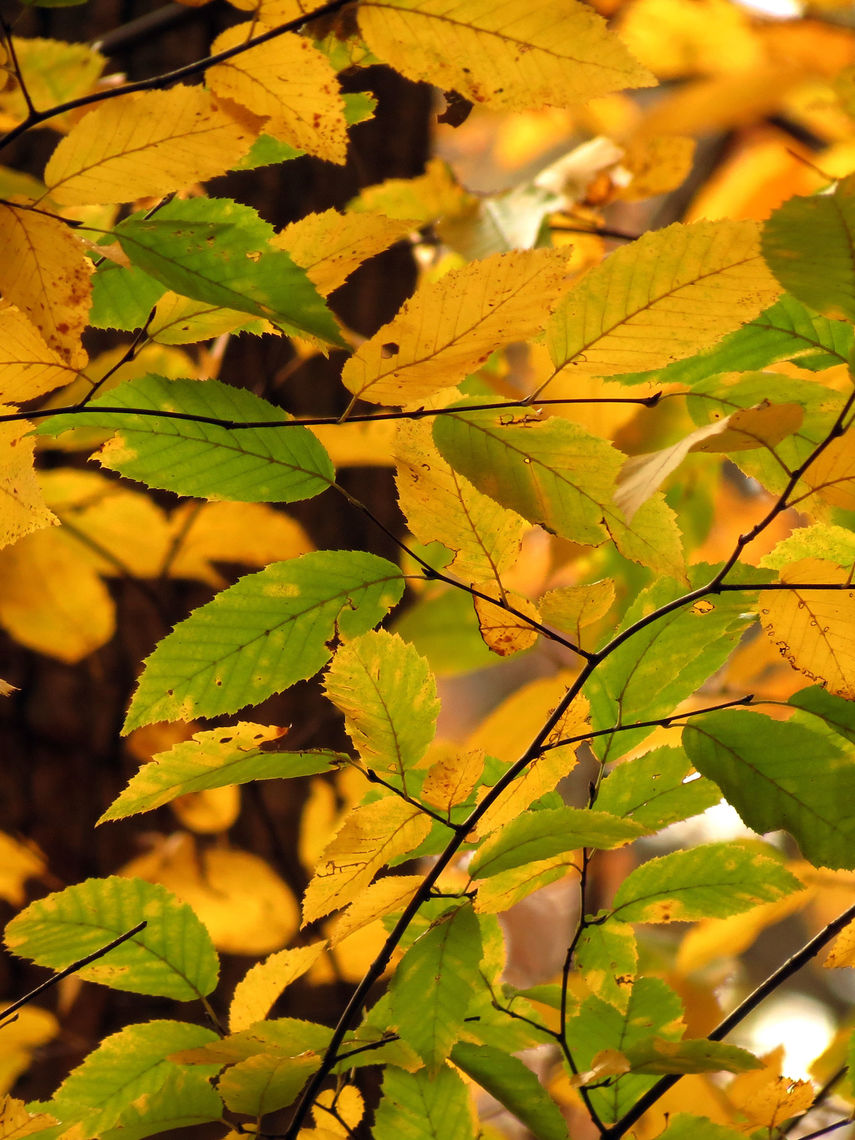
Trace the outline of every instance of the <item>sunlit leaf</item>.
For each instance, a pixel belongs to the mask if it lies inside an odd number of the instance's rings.
[[[609,578],[583,585],[559,587],[549,591],[539,599],[538,606],[543,620],[565,632],[576,644],[582,643],[582,629],[604,617],[615,600],[615,582]]]
[[[331,945],[335,946],[355,931],[383,916],[403,909],[410,900],[422,882],[422,875],[388,875],[372,883],[363,890],[343,913],[336,918],[330,937]]]
[[[578,939],[574,952],[574,963],[581,973],[585,985],[590,992],[623,1012],[627,1010],[638,968],[638,949],[632,924],[612,921],[606,923],[587,925]]]
[[[405,1137],[409,1140],[474,1140],[478,1134],[468,1088],[457,1072],[446,1064],[433,1075],[425,1068],[413,1074],[388,1065],[384,1072],[381,1099],[375,1114],[374,1133],[376,1140],[400,1140]]]
[[[45,1112],[33,1113],[29,1112],[24,1101],[16,1099],[8,1095],[3,1095],[0,1099],[0,1140],[24,1140],[25,1137],[45,1131],[57,1123],[56,1118]]]
[[[21,311],[11,307],[0,310],[0,400],[19,404],[73,381],[78,374],[77,368],[66,363],[56,350],[49,347],[42,335]]]
[[[719,789],[709,780],[692,775],[691,762],[681,749],[663,747],[619,765],[601,782],[596,801],[598,809],[633,819],[652,830],[660,828],[700,813],[720,801]]]
[[[307,972],[325,949],[327,942],[319,942],[312,945],[278,951],[250,969],[236,987],[229,1010],[229,1028],[232,1033],[245,1029],[267,1017],[274,1003],[289,984]]]

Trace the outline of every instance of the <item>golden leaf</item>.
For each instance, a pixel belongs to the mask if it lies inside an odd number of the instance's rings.
[[[41,334],[26,316],[16,308],[10,307],[0,311],[0,400],[19,404],[71,382],[77,378],[78,369],[67,363],[58,352],[48,346]],[[85,365],[85,354],[81,362]]]
[[[403,910],[422,883],[422,875],[388,875],[370,884],[349,906],[345,912],[337,917],[333,925],[329,944],[336,946],[352,934],[387,914]]]
[[[44,1131],[58,1123],[55,1118],[46,1113],[30,1114],[24,1101],[5,1095],[0,1100],[0,1140],[23,1140],[26,1136]],[[29,1054],[21,1067],[25,1068],[29,1062]]]
[[[191,831],[201,834],[215,834],[227,831],[235,822],[240,812],[241,803],[240,790],[236,785],[205,789],[180,796],[170,803],[170,808],[181,825]]]
[[[81,346],[81,334],[87,326],[91,292],[90,267],[84,248],[67,225],[57,218],[35,211],[0,203],[0,246],[4,250],[0,262],[0,290],[6,299],[24,312],[41,333],[48,347],[72,368],[82,368],[88,359]]]
[[[549,591],[540,598],[538,605],[544,621],[564,632],[576,645],[581,643],[581,631],[601,618],[608,612],[615,600],[615,584],[613,579],[603,579],[596,582],[581,585],[558,587]]]
[[[501,914],[531,894],[565,877],[570,870],[579,870],[574,860],[578,853],[570,851],[547,859],[533,861],[478,881],[474,909],[478,914]]]
[[[812,892],[802,891],[769,903],[763,903],[742,914],[733,915],[723,919],[706,919],[693,924],[681,942],[677,953],[676,968],[683,975],[699,970],[720,958],[734,958],[751,946],[763,931],[806,906],[810,901]]]
[[[832,944],[828,954],[822,964],[826,968],[838,968],[855,966],[855,922],[851,922],[837,935]]]
[[[231,1033],[237,1033],[266,1018],[274,1003],[288,985],[309,970],[327,946],[326,940],[308,946],[278,951],[250,969],[236,986],[229,1010],[229,1029]]]
[[[324,851],[315,873],[306,890],[303,902],[303,921],[304,925],[350,903],[362,893],[379,870],[395,857],[413,850],[430,832],[430,819],[416,807],[393,795],[355,808],[346,817],[342,826]]]
[[[44,857],[35,845],[15,839],[4,832],[0,832],[0,897],[20,908],[24,903],[27,896],[23,886],[28,878],[39,876],[46,871],[47,867]]]
[[[305,37],[288,32],[206,69],[206,81],[215,95],[231,100],[265,119],[263,132],[318,157],[339,164],[346,161],[348,139],[343,102],[335,72],[327,58]],[[214,41],[211,51],[216,53],[241,44],[249,38],[269,30],[264,24],[251,21],[228,29]]]
[[[803,481],[811,488],[811,492],[825,503],[848,510],[855,510],[855,449],[852,445],[852,437],[845,435],[833,440],[808,468],[803,477]],[[807,495],[793,501],[792,505],[800,504]]]
[[[436,741],[428,755],[433,761],[422,786],[420,796],[423,802],[447,813],[456,805],[465,801],[479,781],[484,767],[484,752],[480,748],[465,750],[448,741],[442,742]]]
[[[468,193],[457,181],[447,164],[439,158],[432,158],[427,162],[424,174],[412,179],[395,178],[367,187],[348,204],[348,211],[379,213],[391,218],[407,222],[411,227],[417,229],[440,218],[454,215],[477,203],[478,199]]]
[[[779,1048],[763,1058],[764,1069],[740,1074],[726,1087],[726,1094],[731,1103],[747,1117],[748,1123],[741,1129],[749,1133],[759,1127],[773,1130],[792,1117],[806,1112],[812,1105],[814,1098],[813,1084],[809,1081],[793,1080],[779,1074],[783,1049]]]
[[[399,313],[360,347],[344,366],[341,379],[353,396],[375,403],[404,404],[423,399],[443,388],[454,386],[508,341],[524,339],[540,331],[565,287],[567,252],[559,249],[540,249],[499,254],[449,272],[439,280],[421,285]]]
[[[297,265],[304,269],[320,294],[326,296],[342,285],[350,274],[363,262],[388,248],[417,226],[407,220],[397,220],[378,213],[371,212],[342,214],[333,208],[320,213],[311,213],[285,227],[271,242],[271,246],[287,251]]]
[[[229,113],[203,88],[178,85],[168,90],[127,95],[104,102],[84,116],[56,148],[45,170],[45,181],[52,199],[63,205],[123,203],[145,196],[159,196],[220,174],[234,167],[249,149],[255,137],[252,128]]]
[[[506,590],[502,595],[502,600],[525,616],[519,617],[501,604],[475,597],[474,606],[482,638],[489,649],[503,658],[531,648],[536,642],[540,633],[523,619],[528,617],[539,623],[539,614],[534,604],[523,596]],[[479,590],[498,599],[499,594],[496,583],[478,583]]]
[[[345,1085],[339,1089],[328,1089],[319,1094],[312,1111],[318,1127],[328,1131],[330,1136],[346,1140],[353,1135],[353,1131],[361,1121],[364,1114],[365,1106],[361,1093],[353,1085]],[[323,1109],[335,1108],[334,1115]]]
[[[466,0],[451,7],[443,0],[362,0],[357,10],[360,31],[372,51],[410,79],[426,81],[492,107],[519,110],[572,105],[609,92],[655,84],[653,76],[633,58],[625,46],[592,9],[576,0],[546,0],[533,6],[520,1],[498,6],[490,0]]]
[[[629,145],[620,165],[632,175],[631,183],[618,191],[618,198],[625,201],[638,201],[673,190],[683,182],[691,171],[695,148],[695,140],[675,134],[649,137],[642,137]]]
[[[759,610],[764,629],[790,664],[812,680],[828,688],[830,692],[851,700],[855,698],[855,589],[831,590],[805,590],[792,589],[761,592]],[[780,580],[785,583],[849,583],[850,574],[833,563],[808,557],[790,565],[781,572]]]
[[[84,43],[72,43],[38,37],[13,37],[12,41],[18,65],[26,79],[27,91],[34,105],[40,109],[49,108],[87,94],[93,89],[106,61],[104,55],[96,49]],[[13,119],[22,120],[27,116],[28,108],[19,83],[9,83],[0,92],[0,110],[7,112]],[[53,128],[64,131],[68,128],[69,118],[67,113],[51,119]]]
[[[46,505],[33,468],[34,442],[28,437],[29,425],[23,421],[0,424],[0,547],[7,546],[36,531],[56,525],[58,521]]]
[[[552,677],[541,678],[524,685],[499,704],[471,734],[466,743],[469,748],[478,747],[507,764],[511,764],[521,756],[542,726],[546,717],[564,696],[575,675],[568,671],[563,671]],[[570,715],[575,717],[571,707]]]
[[[393,449],[398,428],[394,420],[376,422],[358,421],[315,426],[310,428],[324,447],[336,468],[352,466],[393,467],[395,462]]]

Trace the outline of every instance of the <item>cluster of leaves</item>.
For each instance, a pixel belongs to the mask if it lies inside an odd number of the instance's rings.
[[[597,169],[577,155],[520,191],[477,199],[433,162],[421,178],[366,189],[344,213],[311,214],[278,232],[247,205],[207,195],[196,184],[229,171],[285,162],[305,153],[341,164],[350,126],[372,112],[368,95],[342,95],[338,72],[377,62],[503,113],[564,106],[657,82],[644,33],[658,6],[628,5],[623,37],[577,0],[357,0],[330,33],[340,1],[263,0],[183,72],[123,86],[97,85],[103,60],[94,48],[4,36],[6,143],[43,125],[62,132],[41,178],[0,170],[0,385],[2,414],[0,622],[16,640],[69,662],[79,661],[113,634],[113,611],[104,578],[128,571],[138,578],[195,577],[219,591],[165,636],[145,662],[123,729],[161,742],[98,822],[117,821],[195,795],[196,811],[223,811],[221,794],[257,780],[311,780],[326,814],[304,846],[311,877],[300,913],[313,937],[294,939],[295,903],[257,860],[236,850],[206,851],[204,872],[190,838],[169,869],[149,858],[30,903],[4,933],[13,954],[90,982],[202,1006],[211,1021],[156,1020],[126,1026],[100,1043],[47,1102],[5,1100],[0,1136],[134,1138],[220,1120],[229,1135],[265,1130],[264,1117],[294,1104],[285,1135],[311,1140],[351,1135],[364,1117],[357,1070],[382,1069],[373,1136],[466,1140],[480,1133],[473,1086],[490,1093],[542,1140],[567,1137],[567,1117],[582,1110],[603,1137],[618,1140],[685,1075],[701,1109],[669,1116],[667,1139],[773,1134],[813,1104],[812,1087],[723,1039],[784,978],[838,934],[834,965],[855,963],[849,911],[831,922],[760,994],[699,1033],[639,924],[701,923],[693,930],[744,946],[767,924],[804,905],[824,874],[855,870],[855,174],[817,196],[793,197],[761,224],[750,219],[678,222],[602,256],[602,243],[551,244],[560,220],[585,215],[579,201],[598,176],[615,195],[644,198],[679,183],[688,171],[691,143],[664,137],[658,104],[627,147],[613,147]],[[393,466],[409,536],[399,564],[360,550],[311,550],[302,529],[272,506],[336,492],[373,519],[337,481],[337,468],[366,455]],[[341,423],[309,424],[216,372],[229,361],[207,347],[230,334],[292,338],[298,356],[345,350]],[[570,884],[580,902],[557,981],[520,988],[508,982],[500,914],[552,883]],[[552,646],[560,669],[523,687],[462,741],[437,737],[437,681],[533,648]],[[433,251],[414,294],[387,325],[359,344],[327,299],[363,262],[404,238]],[[802,861],[761,839],[702,844],[629,865],[602,909],[591,912],[591,880],[605,852],[642,842],[724,798],[758,834],[783,831],[800,847]],[[288,751],[286,729],[245,720],[210,726],[322,672],[325,697],[342,718],[353,749]],[[365,971],[337,1025],[269,1016],[282,991],[336,955],[343,961],[371,946]],[[756,108],[785,67],[744,15],[722,2],[705,11],[748,53]],[[211,897],[269,875],[254,944],[231,942]],[[35,446],[75,452],[95,446],[101,467],[155,490],[195,500],[167,512],[164,500],[72,462],[36,473]],[[236,986],[225,1026],[210,999],[218,983],[218,949],[266,954]],[[853,36],[841,31],[835,88],[840,117],[852,110]],[[3,839],[14,896],[37,856],[9,836]],[[118,349],[89,361],[87,329],[129,335]],[[593,764],[582,803],[561,793],[578,762]],[[724,471],[756,489],[732,520]],[[260,567],[224,589],[218,558]],[[709,1073],[732,1073],[711,1117]],[[543,1081],[517,1056],[538,1049]]]

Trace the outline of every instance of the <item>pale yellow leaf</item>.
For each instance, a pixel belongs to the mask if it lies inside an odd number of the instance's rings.
[[[320,441],[329,455],[336,469],[351,466],[375,466],[390,467],[395,465],[394,448],[398,424],[393,420],[375,422],[357,421],[315,426],[310,428]]]
[[[30,1114],[24,1101],[15,1099],[5,1094],[0,1101],[0,1140],[19,1140],[57,1125],[56,1118],[46,1113]]]
[[[748,70],[764,62],[765,54],[762,41],[753,28],[748,11],[725,0],[637,0],[621,11],[620,34],[632,52],[661,79],[676,79],[700,73],[712,74]]]
[[[430,831],[431,819],[416,807],[393,795],[355,808],[346,816],[342,826],[324,851],[314,875],[306,890],[303,902],[303,921],[304,925],[350,903],[364,891],[379,870],[395,857],[415,849]]]
[[[570,1082],[573,1087],[578,1087],[602,1081],[609,1077],[620,1076],[630,1071],[630,1065],[625,1055],[616,1049],[604,1049],[594,1055],[589,1069],[574,1076]]]
[[[584,375],[607,376],[655,369],[699,351],[752,319],[772,304],[781,291],[759,252],[759,224],[753,221],[677,223],[649,234],[610,255],[602,265],[590,271],[559,305],[547,326],[547,340],[556,372],[565,368]]]
[[[255,855],[237,849],[201,847],[188,833],[177,833],[171,837],[162,837],[151,851],[127,864],[119,871],[122,875],[141,878],[165,886],[190,905],[207,928],[216,947],[223,952],[250,955],[265,954],[282,947],[297,931],[298,905],[290,889],[264,860]]]
[[[46,505],[33,467],[34,445],[32,438],[27,435],[31,426],[22,420],[0,424],[0,547],[8,546],[37,531],[56,525],[58,520]]]
[[[48,346],[41,334],[26,316],[16,308],[10,307],[0,311],[0,401],[20,404],[73,381],[78,376],[78,370],[70,365],[53,349]]]
[[[381,252],[402,238],[417,226],[408,220],[397,220],[379,213],[356,213],[342,214],[333,208],[320,213],[311,213],[287,226],[272,240],[271,245],[288,252],[296,264],[305,270],[318,291],[325,296],[341,286],[352,272],[363,262]]]
[[[580,644],[582,630],[607,614],[615,599],[615,584],[613,579],[603,579],[596,582],[581,585],[558,587],[549,591],[540,598],[538,607],[544,621],[565,633],[576,644]]]
[[[432,426],[429,419],[407,421],[400,425],[395,443],[395,454],[398,466],[397,483],[400,505],[412,533],[425,545],[437,540],[455,553],[448,570],[468,584],[493,578],[497,583],[517,559],[523,535],[530,529],[530,524],[519,515],[480,492],[470,481],[456,471],[440,454],[433,441]]]
[[[438,158],[431,158],[426,165],[424,174],[411,179],[398,178],[390,179],[366,188],[348,204],[348,211],[378,213],[405,222],[417,229],[438,219],[457,214],[477,204],[478,199],[463,189],[445,162]]]
[[[452,387],[489,358],[496,349],[512,341],[523,340],[538,333],[566,287],[566,250],[542,249],[500,254],[449,272],[437,281],[421,285],[392,321],[383,326],[348,359],[342,372],[342,382],[355,397],[375,403],[403,404],[420,400],[443,388]]]
[[[27,879],[39,876],[45,872],[47,867],[44,857],[35,845],[23,840],[19,841],[4,832],[0,832],[0,897],[17,907],[23,906],[26,896],[24,885]]]
[[[183,827],[199,834],[215,834],[227,831],[235,822],[240,812],[241,800],[239,787],[232,785],[224,787],[211,788],[185,794],[171,801],[170,809]]]
[[[81,345],[81,334],[87,326],[91,292],[91,266],[85,255],[85,249],[70,227],[57,218],[32,210],[0,203],[0,247],[4,251],[0,263],[0,289],[5,299],[18,307],[40,331],[48,347],[73,369],[85,366],[87,357]]]
[[[101,103],[83,117],[56,148],[45,170],[45,181],[52,199],[64,205],[129,202],[143,196],[159,196],[220,174],[234,167],[249,149],[255,137],[252,127],[229,112],[204,88],[178,85],[167,90],[127,95]]]
[[[229,1029],[231,1033],[236,1033],[266,1018],[274,1003],[289,984],[309,970],[326,947],[326,940],[308,946],[278,951],[250,969],[236,986],[229,1010]]]
[[[649,86],[656,82],[651,74],[634,59],[625,46],[594,10],[576,0],[545,0],[535,5],[521,3],[497,5],[491,0],[362,0],[357,10],[361,33],[373,52],[409,78],[429,82],[495,108],[518,110],[548,106],[567,106],[629,87]]]
[[[855,589],[829,590],[805,589],[762,591],[758,605],[762,624],[766,632],[789,663],[810,679],[821,684],[831,692],[850,700],[855,699]],[[831,562],[806,557],[781,571],[780,580],[785,583],[823,584],[846,583],[850,581],[850,573]]]
[[[803,406],[794,403],[774,404],[764,401],[755,407],[738,410],[719,420],[698,428],[670,446],[653,453],[630,457],[624,464],[619,475],[614,500],[624,513],[627,520],[631,520],[642,504],[652,496],[662,483],[692,452],[727,453],[763,447],[770,449],[801,426],[804,416]]]
[[[402,910],[409,902],[422,882],[423,877],[419,875],[388,875],[372,883],[360,893],[344,912],[335,919],[330,936],[330,945],[336,946],[355,932],[387,914]]]
[[[420,797],[422,801],[448,814],[453,806],[465,801],[477,784],[483,771],[485,757],[482,748],[465,750],[449,741],[437,741],[428,755],[433,761],[422,786]]]
[[[513,613],[503,605],[477,597],[474,598],[474,606],[482,638],[490,650],[502,657],[509,656],[530,648],[536,643],[539,633],[525,618],[539,623],[540,617],[535,605],[525,597],[512,591],[503,591],[501,597],[504,602],[519,613]],[[490,596],[498,599],[500,595],[495,583],[477,583],[477,588]]]
[[[263,132],[317,157],[339,164],[346,161],[348,140],[343,101],[336,75],[328,59],[305,37],[288,32],[206,69],[206,82],[216,96],[231,100],[265,119]],[[263,24],[252,21],[227,29],[214,42],[210,51],[215,53],[234,47],[270,29]]]

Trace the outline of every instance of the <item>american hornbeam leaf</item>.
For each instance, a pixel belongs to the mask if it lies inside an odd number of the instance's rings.
[[[252,145],[248,153],[234,166],[233,170],[251,170],[268,165],[279,164],[300,156],[306,152],[282,140],[262,132]],[[344,105],[344,116],[348,127],[369,120],[373,117],[378,101],[367,92],[345,92],[342,97]]]
[[[855,744],[855,703],[829,693],[826,689],[820,686],[813,686],[799,690],[789,698],[788,704],[799,710],[799,722],[809,726],[815,723],[814,717],[825,724],[833,733],[841,735],[851,744]]]
[[[639,823],[603,812],[568,807],[558,807],[527,812],[506,824],[479,847],[467,869],[473,878],[485,878],[519,866],[584,847],[607,849],[624,845],[649,832]]]
[[[463,1072],[483,1088],[519,1120],[537,1140],[567,1140],[568,1128],[562,1112],[535,1075],[519,1058],[493,1046],[459,1042],[452,1050],[451,1059]]]
[[[92,302],[89,314],[89,324],[96,328],[129,331],[137,329],[145,325],[154,307],[168,289],[166,285],[134,265],[121,265],[105,258],[92,277]]]
[[[610,921],[601,923],[592,923],[585,926],[576,944],[573,957],[575,966],[580,972],[585,985],[590,992],[624,1012],[628,1007],[638,969],[638,951],[634,928],[630,923]]]
[[[749,827],[761,833],[779,829],[788,830],[799,844],[805,857],[820,867],[855,868],[855,825],[851,805],[855,790],[855,763],[849,743],[825,729],[812,717],[785,722],[748,710],[723,710],[686,726],[683,732],[684,747],[696,768],[715,781]]]
[[[118,1115],[114,1126],[97,1133],[98,1140],[139,1140],[155,1134],[223,1120],[223,1102],[208,1080],[197,1072],[169,1071],[157,1088],[126,1104],[123,1112]],[[85,1135],[86,1124],[85,1120],[80,1131]],[[73,1126],[69,1131],[77,1131]]]
[[[251,392],[214,380],[173,379],[148,374],[109,391],[87,404],[86,426],[112,429],[116,434],[97,453],[101,465],[150,486],[186,496],[246,502],[290,502],[311,498],[329,488],[335,474],[328,454],[312,432],[300,426],[282,427],[287,415]],[[242,423],[268,421],[275,426],[233,430],[209,423],[136,413],[135,409],[173,411]],[[70,414],[54,416],[38,428],[40,434],[58,434],[81,425],[81,416]]]
[[[775,210],[763,226],[762,249],[764,258],[782,286],[802,302],[828,318],[855,321],[855,256],[852,251],[855,240],[855,176],[850,175],[838,182],[833,193],[804,197],[794,197]]]
[[[764,1063],[744,1048],[705,1039],[686,1039],[676,1042],[652,1036],[623,1050],[632,1071],[655,1074],[682,1074],[725,1071],[735,1073],[761,1069]]]
[[[344,754],[323,750],[296,752],[264,750],[264,744],[278,740],[287,731],[281,728],[250,723],[241,723],[235,726],[196,733],[191,740],[178,742],[168,751],[160,753],[143,765],[125,788],[98,820],[98,824],[155,809],[181,796],[210,789],[242,784],[256,780],[291,778],[328,772],[347,759]]]
[[[64,360],[55,349],[50,348],[42,335],[31,321],[18,309],[11,306],[0,310],[0,403],[21,404],[56,388],[69,384],[77,378],[78,371]]]
[[[432,1075],[426,1068],[410,1073],[390,1065],[384,1070],[380,1101],[375,1112],[373,1135],[376,1140],[475,1140],[478,1135],[469,1088],[455,1069],[445,1065]]]
[[[79,977],[118,989],[187,1001],[209,994],[217,982],[219,962],[208,932],[189,906],[180,902],[164,887],[138,879],[114,877],[90,879],[33,902],[6,926],[5,943],[11,952],[58,971],[95,951],[144,920],[147,927],[97,961],[76,971]]]
[[[559,305],[547,325],[547,344],[556,370],[568,369],[579,374],[605,377],[627,373],[628,367],[649,370],[695,354],[754,318],[775,301],[781,291],[759,253],[759,222],[747,221],[700,221],[685,225],[678,223],[648,234],[610,255],[602,264],[588,272]]]
[[[412,80],[429,82],[496,109],[519,110],[569,106],[624,88],[654,85],[655,80],[597,14],[576,0],[547,0],[533,7],[496,5],[489,0],[465,0],[451,9],[443,0],[363,0],[357,13],[360,31],[372,53]]]
[[[855,532],[847,527],[826,523],[818,523],[797,528],[775,545],[774,549],[762,558],[761,566],[781,570],[804,559],[813,558],[833,563],[839,567],[850,567],[855,561]]]
[[[659,494],[643,505],[629,525],[613,500],[616,482],[624,457],[609,442],[558,416],[543,420],[528,412],[504,411],[475,412],[461,406],[459,411],[437,417],[433,430],[435,443],[444,458],[483,493],[550,532],[578,543],[597,546],[611,537],[623,555],[668,575],[682,572],[681,544],[673,515]]]
[[[124,731],[163,719],[186,719],[238,711],[315,674],[331,656],[330,639],[339,631],[350,638],[373,627],[402,596],[404,581],[399,569],[384,559],[359,551],[315,551],[246,576],[195,611],[160,642],[148,659],[127,715]]]
[[[639,757],[620,764],[601,782],[596,801],[596,809],[632,819],[653,831],[701,813],[721,800],[720,790],[712,781],[696,776],[691,779],[692,763],[681,748],[661,747]]]
[[[115,1126],[131,1104],[143,1096],[150,1097],[159,1091],[167,1078],[182,1075],[182,1070],[167,1057],[172,1053],[218,1040],[217,1034],[205,1027],[171,1020],[157,1020],[130,1026],[106,1037],[63,1082],[50,1102],[50,1112],[66,1126],[82,1121],[88,1136],[100,1136]],[[200,1085],[217,1072],[219,1065],[214,1063],[206,1068],[201,1066],[193,1071],[197,1081],[188,1081],[187,1085]]]
[[[298,1056],[285,1056],[260,1053],[238,1062],[227,1069],[218,1082],[218,1090],[227,1107],[233,1111],[255,1117],[259,1117],[288,1106],[294,1101],[309,1076],[320,1066],[321,1053],[306,1052]]]
[[[771,902],[803,889],[803,884],[781,865],[779,860],[763,853],[764,845],[750,840],[703,845],[652,859],[632,871],[619,887],[612,902],[609,915],[627,922],[663,923],[716,917],[721,918],[740,913],[765,902]]]
[[[705,1118],[684,1113],[669,1116],[665,1130],[660,1135],[661,1140],[736,1140],[740,1137],[744,1137],[745,1133],[734,1128],[730,1128]]]
[[[453,1044],[460,1038],[472,995],[483,983],[480,972],[482,946],[479,922],[467,901],[444,915],[410,947],[397,967],[390,986],[391,1011],[401,1037],[416,1052],[433,1076],[443,1067]]]
[[[278,951],[252,966],[236,985],[229,1009],[229,1028],[232,1033],[246,1029],[267,1017],[274,1003],[291,982],[304,975],[314,964],[327,947],[327,942],[323,940],[310,945],[295,947]]]
[[[184,296],[268,319],[290,335],[312,335],[331,345],[343,345],[335,320],[304,270],[295,265],[289,254],[270,245],[274,229],[249,207],[227,199],[198,198],[168,202],[151,220],[136,214],[122,222],[112,231],[132,263]]]
[[[567,1023],[566,1040],[580,1073],[590,1070],[595,1057],[606,1049],[624,1053],[638,1043],[654,1035],[667,1041],[679,1041],[685,1031],[682,1002],[677,994],[661,978],[644,976],[635,981],[624,1011],[593,995],[585,999]],[[602,1121],[607,1124],[614,1122],[655,1082],[655,1078],[630,1072],[603,1089],[589,1088],[588,1094]]]

